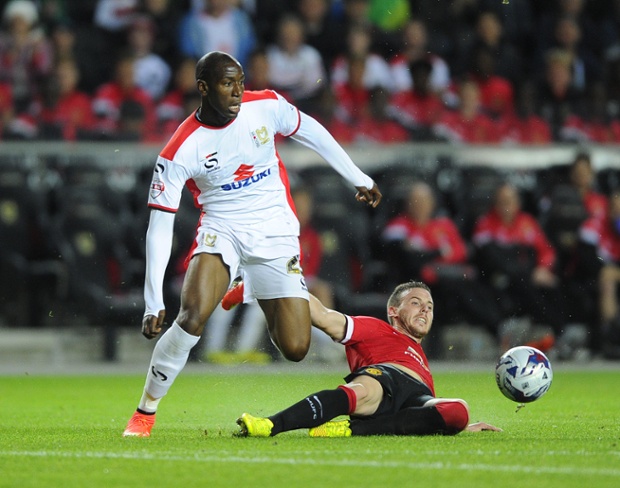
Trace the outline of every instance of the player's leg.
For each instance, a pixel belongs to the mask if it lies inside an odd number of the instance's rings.
[[[311,327],[309,304],[308,299],[293,297],[264,299],[258,300],[265,315],[270,336],[273,342],[286,359],[293,361],[301,361],[306,355],[310,347]]]
[[[161,337],[154,348],[142,396],[136,412],[130,421],[124,433],[125,436],[148,436],[154,422],[154,416],[160,400],[167,392],[186,363],[191,349],[196,345],[210,315],[221,300],[228,287],[230,280],[228,268],[223,262],[221,256],[202,253],[195,255],[191,260],[185,278],[181,295],[181,305],[179,313],[173,324]]]
[[[370,419],[355,419],[350,422],[351,435],[431,435],[435,434],[452,435],[459,433],[467,427],[469,419],[468,407],[465,401],[458,399],[451,399],[433,398],[419,407],[408,407],[394,414],[386,415]]]
[[[327,424],[334,424],[330,420],[339,416],[362,412],[374,413],[378,407],[383,396],[383,389],[380,383],[372,377],[366,376],[359,376],[347,384],[332,390],[324,390],[310,395],[300,401],[276,414],[266,418],[255,417],[245,413],[237,421],[241,428],[241,434],[258,437],[274,436],[279,433],[302,428],[315,428]]]
[[[291,406],[271,416],[265,418],[257,417],[245,413],[236,421],[240,427],[240,436],[263,437],[273,436],[283,432],[298,429],[315,427],[325,423],[338,416],[348,414],[352,411],[351,398],[355,394],[347,390],[347,386],[341,386],[335,389],[317,392],[310,395]]]

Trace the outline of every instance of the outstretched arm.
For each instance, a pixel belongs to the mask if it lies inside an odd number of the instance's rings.
[[[373,207],[378,205],[382,196],[375,182],[357,167],[342,147],[334,138],[327,129],[312,117],[300,111],[300,123],[298,131],[291,137],[295,140],[315,151],[321,156],[344,178],[356,187],[358,191],[356,197],[358,201],[362,201]]]
[[[346,329],[346,317],[341,313],[327,308],[314,296],[310,293],[310,308],[311,318],[313,326],[329,335],[333,340],[339,342],[345,337]]]

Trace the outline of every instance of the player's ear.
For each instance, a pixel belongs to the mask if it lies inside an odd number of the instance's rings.
[[[397,307],[391,306],[389,308],[388,306],[387,313],[388,317],[396,317],[398,316],[397,311]]]
[[[197,86],[199,93],[200,91],[201,96],[206,96],[208,92],[208,88],[206,82],[203,80],[199,80],[201,79],[197,80]]]

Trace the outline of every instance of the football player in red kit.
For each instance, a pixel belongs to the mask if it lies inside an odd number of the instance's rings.
[[[433,378],[421,342],[431,329],[434,313],[434,304],[429,287],[425,283],[412,281],[398,285],[388,300],[387,307],[388,323],[374,317],[350,316],[326,308],[316,297],[310,296],[310,306],[313,325],[326,333],[334,340],[344,345],[351,373],[345,379],[347,383],[334,389],[317,392],[273,416],[263,418],[244,413],[237,421],[242,436],[267,437],[290,430],[308,428],[311,437],[347,437],[353,435],[405,435],[456,434],[462,431],[502,430],[484,422],[469,424],[469,410],[465,400],[435,397]],[[335,421],[331,420],[342,415],[349,415],[350,419]]]

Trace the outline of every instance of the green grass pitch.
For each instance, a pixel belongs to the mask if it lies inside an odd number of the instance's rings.
[[[307,372],[302,363],[268,374],[213,370],[183,373],[162,403],[151,439],[121,438],[122,431],[136,404],[143,385],[143,375],[89,376],[0,376],[0,487],[289,487],[522,487],[620,487],[620,370],[596,371],[557,370],[550,391],[538,401],[521,408],[503,397],[495,385],[492,368],[483,372],[443,371],[435,374],[438,395],[464,398],[469,402],[473,421],[483,420],[504,428],[504,432],[465,433],[452,437],[384,437],[317,439],[309,438],[306,431],[289,432],[270,439],[235,438],[232,434],[236,429],[235,418],[244,411],[257,415],[269,415],[317,390],[336,387],[341,380],[341,373]]]

